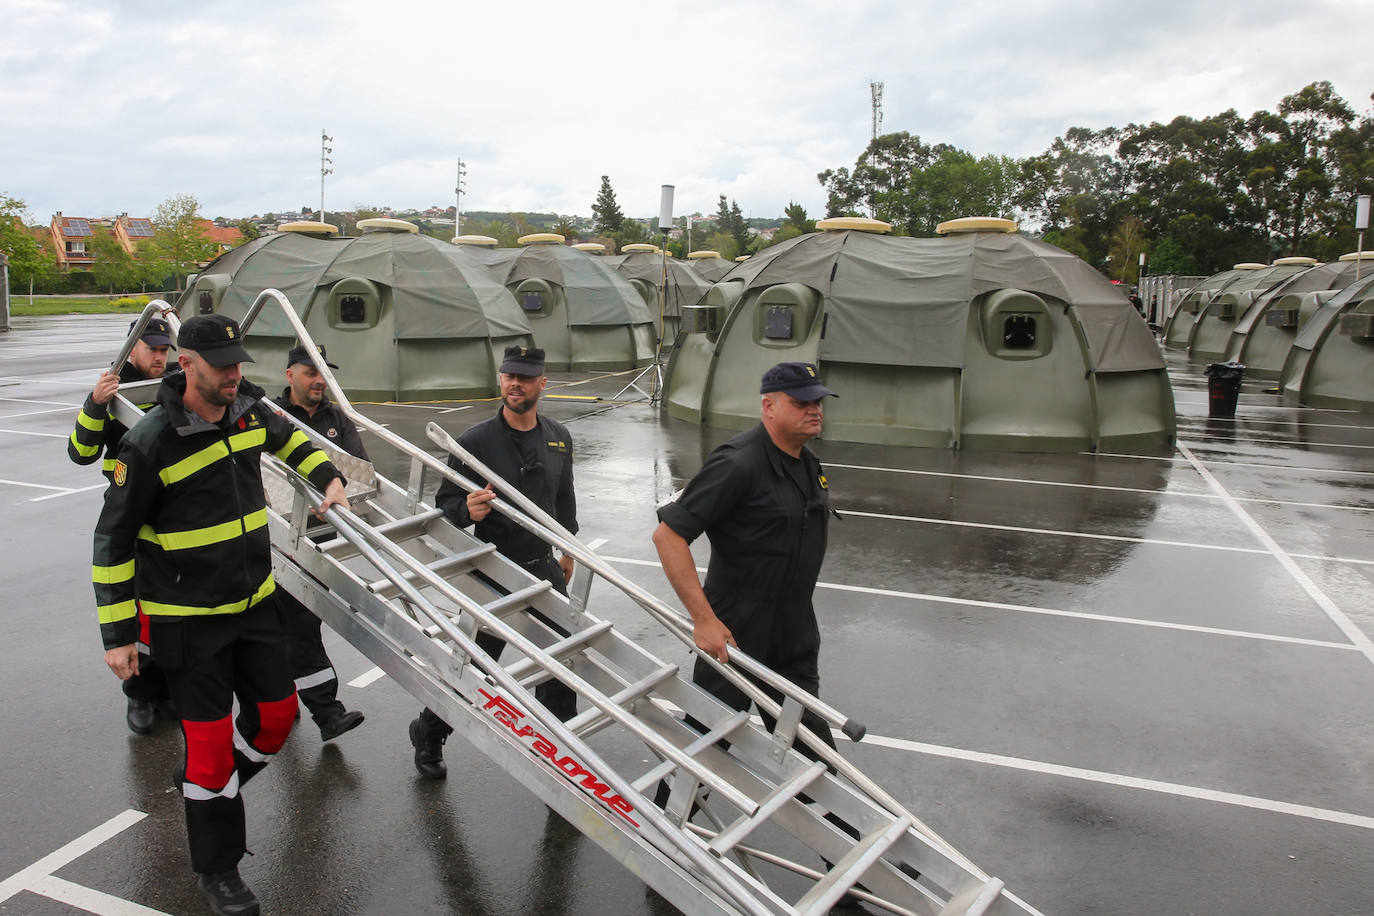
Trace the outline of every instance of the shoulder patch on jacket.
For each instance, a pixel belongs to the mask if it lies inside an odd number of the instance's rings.
[[[121,460],[116,460],[113,471],[113,480],[116,486],[121,486],[125,485],[127,478],[128,466]]]

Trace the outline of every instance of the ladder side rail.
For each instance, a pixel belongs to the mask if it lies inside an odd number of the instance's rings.
[[[350,513],[342,513],[331,507],[325,514],[337,527],[342,524],[381,551],[389,554],[404,567],[529,658],[533,658],[604,712],[616,719],[627,731],[692,773],[742,810],[753,812],[754,801],[721,780],[695,760],[679,751],[676,747],[659,741],[657,734],[647,729],[634,717],[551,655],[501,618],[491,613],[386,538],[376,536],[365,521]],[[445,633],[471,655],[476,645],[444,615],[425,602],[426,610]],[[417,588],[397,570],[392,578],[405,595],[424,600]],[[581,744],[557,719],[541,723],[563,741],[574,740]],[[316,506],[322,501],[306,481],[295,478],[291,483]],[[493,671],[499,670],[503,678],[509,678],[508,670],[493,660]],[[489,659],[486,653],[477,648],[476,658]],[[368,560],[375,565],[383,562],[380,557]],[[519,683],[511,677],[510,684]]]
[[[639,801],[634,810],[674,848],[747,912],[767,916],[774,911],[764,906],[742,886],[740,877],[707,852],[698,842],[683,842],[684,838],[654,806],[645,802],[599,755],[565,728],[554,716],[546,723],[535,712],[535,718],[565,746],[575,747],[578,753],[600,776],[625,798]],[[368,544],[359,543],[369,560],[402,588],[408,599],[433,619],[453,642],[471,658],[490,659],[476,643],[433,608],[423,595],[400,575],[398,570]],[[335,507],[330,507],[325,514],[341,531],[346,529],[362,541],[366,540],[366,523]],[[494,663],[487,673],[496,684],[519,697],[527,693],[499,664]],[[521,651],[539,650],[516,631],[498,625],[507,632],[501,634],[527,643]],[[308,484],[293,482],[300,492],[317,506],[322,500],[314,497]],[[620,709],[604,703],[607,712],[625,720],[622,724],[637,723]],[[712,780],[726,791],[741,796],[744,808],[752,810],[750,800],[719,780]],[[606,700],[597,690],[578,691],[588,698]],[[404,564],[405,554],[401,552],[392,554]],[[698,769],[695,762],[684,757],[683,761]],[[506,741],[525,750],[512,738]],[[490,622],[501,624],[498,618],[491,618]],[[641,728],[645,736],[654,734]],[[421,565],[416,571],[427,570]],[[536,708],[538,704],[525,704]]]

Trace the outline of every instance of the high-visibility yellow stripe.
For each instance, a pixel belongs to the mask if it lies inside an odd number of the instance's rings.
[[[77,419],[77,423],[81,426],[94,432],[99,432],[103,431],[105,424],[105,420],[91,417],[83,410],[78,413]]]
[[[256,429],[234,434],[229,437],[230,447],[235,452],[246,450],[253,447],[263,446],[266,442],[266,428]]]
[[[141,600],[141,607],[144,614],[167,616],[194,616],[238,613],[256,605],[275,590],[274,577],[270,574],[251,598],[211,607],[205,607],[167,604],[149,601],[145,599]]]
[[[222,441],[218,441],[159,471],[159,477],[165,486],[173,484],[210,465],[219,460],[228,457],[230,451]]]
[[[302,444],[308,441],[306,436],[299,430],[294,430],[291,435],[283,446],[274,453],[281,460],[286,461],[289,455],[298,447]]]
[[[83,457],[91,457],[98,453],[100,449],[100,444],[88,445],[83,444],[77,437],[75,430],[70,437],[70,441],[77,453]]]
[[[94,584],[114,584],[126,581],[132,578],[135,572],[135,561],[131,559],[124,563],[113,566],[92,566],[92,578]]]
[[[162,533],[155,531],[150,525],[144,525],[137,534],[140,539],[158,544],[164,550],[176,550],[207,546],[229,540],[265,526],[267,522],[267,514],[265,508],[249,514],[241,519],[235,519],[215,525],[202,528]]]
[[[323,450],[318,450],[301,462],[296,471],[303,476],[308,477],[312,471],[328,459]]]
[[[112,457],[107,457],[102,460],[102,471],[113,474],[118,459]]]
[[[103,605],[98,607],[98,621],[102,624],[112,623],[131,618],[135,616],[137,608],[136,601],[132,599],[111,605]]]

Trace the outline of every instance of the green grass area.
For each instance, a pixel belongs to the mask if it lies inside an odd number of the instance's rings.
[[[149,300],[145,297],[75,296],[34,296],[31,305],[28,296],[10,295],[10,311],[12,316],[40,316],[65,314],[139,313]]]

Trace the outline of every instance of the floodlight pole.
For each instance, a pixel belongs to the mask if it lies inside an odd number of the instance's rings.
[[[457,161],[457,174],[455,188],[456,201],[455,216],[455,238],[458,238],[461,233],[460,229],[461,223],[461,197],[465,187],[464,180],[467,173],[466,165],[460,156]]]
[[[9,290],[8,257],[5,252],[0,251],[0,331],[10,331],[10,301]]]
[[[323,223],[325,214],[325,176],[333,172],[332,168],[327,167],[332,164],[332,159],[327,155],[332,152],[332,147],[328,145],[334,139],[327,135],[326,131],[322,130],[321,153],[321,178],[320,207],[318,221]]]

